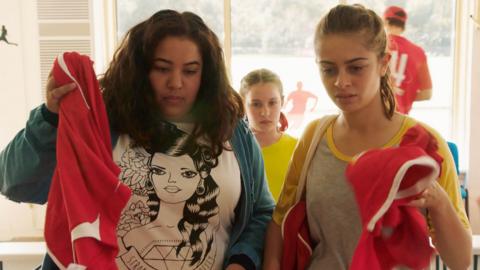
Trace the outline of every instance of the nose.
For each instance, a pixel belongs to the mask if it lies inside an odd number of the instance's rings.
[[[174,70],[170,75],[169,79],[168,80],[168,87],[172,89],[180,89],[183,85],[183,80],[181,71],[178,71]]]
[[[263,108],[262,106],[261,112],[261,116],[269,116],[270,114],[270,108],[269,110],[268,106],[264,106]]]
[[[175,179],[173,179],[175,178],[171,176],[173,175],[169,173],[168,176],[168,183],[176,183]]]
[[[341,88],[345,88],[351,85],[351,79],[349,74],[344,70],[340,70],[335,81],[335,86]]]

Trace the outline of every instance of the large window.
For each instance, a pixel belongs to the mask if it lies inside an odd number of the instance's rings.
[[[454,63],[453,51],[455,23],[455,0],[431,0],[417,1],[395,0],[356,0],[353,2],[362,4],[371,8],[379,14],[383,14],[383,10],[390,5],[396,5],[404,8],[407,12],[408,18],[404,35],[409,39],[424,49],[427,55],[429,67],[432,79],[433,88],[433,95],[430,101],[414,102],[413,108],[410,114],[417,119],[427,123],[436,129],[446,138],[451,139],[452,133],[452,107]]]
[[[197,0],[193,1],[183,0],[165,0],[161,1],[155,0],[117,0],[117,36],[120,40],[130,28],[136,24],[146,19],[161,9],[172,9],[180,11],[191,11],[202,17],[212,30],[216,33],[219,38],[223,40],[224,36],[224,7],[222,1],[208,0]]]
[[[290,124],[288,132],[294,135],[298,135],[309,121],[322,115],[335,111],[335,107],[324,90],[315,61],[313,43],[314,29],[322,14],[339,2],[335,0],[321,0],[275,1],[273,5],[270,0],[232,0],[231,16],[232,20],[232,58],[231,65],[233,85],[238,88],[242,77],[252,70],[260,68],[267,68],[280,75],[284,88],[285,104],[284,109]],[[297,87],[298,82],[301,82],[302,88],[308,94],[298,95],[292,93]]]
[[[451,140],[453,108],[452,104],[453,88],[453,39],[455,35],[454,0],[428,0],[422,1],[388,0],[282,0],[275,1],[261,0],[200,0],[196,1],[176,0],[155,1],[151,0],[117,0],[117,31],[119,40],[130,27],[161,9],[169,8],[181,11],[189,10],[198,13],[221,39],[230,37],[226,50],[231,53],[230,67],[233,86],[238,89],[241,78],[249,71],[259,68],[269,68],[281,77],[284,87],[286,104],[284,110],[292,127],[287,131],[294,135],[299,135],[306,124],[312,119],[328,113],[335,113],[335,107],[324,91],[314,59],[313,42],[314,29],[321,16],[330,8],[339,3],[359,3],[371,8],[381,15],[386,6],[397,5],[405,8],[408,14],[408,18],[405,36],[422,47],[427,54],[433,85],[433,96],[430,101],[415,102],[410,115],[431,125],[445,137]],[[297,87],[299,81],[308,94],[289,96]],[[231,19],[227,24],[231,27],[224,27],[224,18]],[[304,114],[292,113],[300,111],[306,110]],[[225,36],[225,29],[232,29]],[[225,9],[231,12],[225,16]]]

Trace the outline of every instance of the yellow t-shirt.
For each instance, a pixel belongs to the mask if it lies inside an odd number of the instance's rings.
[[[269,188],[275,200],[277,200],[282,188],[289,163],[291,157],[294,149],[297,142],[297,139],[289,135],[284,133],[279,140],[275,143],[268,146],[262,148],[262,153],[264,161],[268,184],[269,184]]]

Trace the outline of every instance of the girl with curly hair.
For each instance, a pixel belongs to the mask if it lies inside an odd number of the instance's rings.
[[[218,38],[199,16],[193,13],[161,10],[129,30],[121,43],[100,82],[112,136],[113,160],[121,169],[119,179],[131,189],[132,195],[123,210],[116,231],[120,251],[116,259],[118,269],[259,269],[262,261],[263,236],[275,205],[265,180],[263,162],[258,144],[243,119],[244,111],[241,97],[231,87],[227,74],[223,53]],[[0,177],[0,191],[12,200],[46,203],[56,160],[56,131],[60,101],[75,88],[75,84],[57,85],[52,75],[48,79],[45,104],[33,110],[27,125],[0,154],[0,168],[3,173]],[[47,256],[42,269],[56,269],[55,263]],[[174,145],[179,152],[173,155],[164,153]],[[177,178],[166,178],[167,174],[176,174]],[[177,185],[174,181],[183,181],[185,185]],[[163,240],[173,240],[167,246]],[[171,223],[168,217],[177,217]],[[186,262],[179,267],[179,260]],[[138,232],[133,238],[133,229]],[[33,156],[42,158],[32,160]],[[181,137],[178,133],[188,134]]]

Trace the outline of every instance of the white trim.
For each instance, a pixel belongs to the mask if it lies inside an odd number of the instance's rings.
[[[71,263],[71,264],[68,265],[67,270],[83,270],[87,269],[87,267],[83,265]]]
[[[95,239],[99,241],[101,241],[100,234],[100,215],[98,215],[94,222],[90,223],[91,222],[84,222],[78,225],[71,230],[71,236],[72,242],[80,238],[90,237]]]
[[[438,163],[434,159],[429,156],[420,156],[420,157],[410,160],[404,163],[398,170],[394,177],[393,182],[388,195],[385,201],[375,214],[370,220],[367,225],[367,231],[372,232],[377,222],[388,210],[395,199],[399,199],[414,195],[420,191],[426,188],[429,184],[437,179],[440,171]],[[432,168],[430,174],[421,179],[413,186],[407,189],[398,192],[398,190],[403,179],[408,170],[415,165],[421,165]]]
[[[298,204],[298,202],[293,205],[293,206],[289,208],[284,217],[282,221],[281,228],[281,232],[282,240],[284,240],[284,232],[285,222],[292,209]]]
[[[61,54],[57,56],[57,61],[60,66],[67,76],[69,76],[76,84],[81,94],[86,106],[90,111],[91,109],[87,101],[83,91],[80,85],[77,80],[73,77],[68,68],[65,62],[63,53],[61,53]]]
[[[80,238],[93,238],[99,241],[101,241],[100,234],[100,223],[99,219],[100,215],[99,214],[93,223],[88,222],[84,222],[80,224],[79,224],[72,229],[70,233],[71,235],[71,241],[72,251],[74,263],[78,262],[77,261],[74,245],[75,240],[79,239]],[[71,265],[69,265],[68,270],[69,270]],[[71,268],[74,269],[78,269],[76,268]]]
[[[285,233],[284,231],[285,225],[287,218],[295,206],[296,207],[298,204],[298,202],[293,205],[293,206],[289,208],[284,217],[282,221],[282,223],[280,227],[281,229],[281,233],[282,241],[284,241],[284,237]],[[311,255],[313,252],[310,246],[306,241],[301,235],[300,233],[297,233],[297,238],[299,238],[302,243],[307,247]]]
[[[311,255],[313,252],[310,246],[302,236],[299,232],[297,235],[297,236],[303,244],[306,248],[307,247],[308,250]]]

